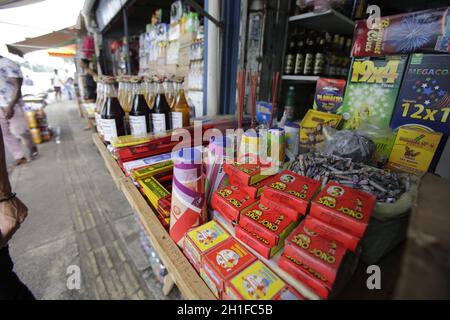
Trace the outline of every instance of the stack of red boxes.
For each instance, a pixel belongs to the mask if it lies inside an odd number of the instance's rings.
[[[236,226],[236,237],[248,245],[264,257],[269,259],[283,247],[285,239],[298,223],[301,217],[306,214],[310,201],[319,188],[321,184],[314,180],[299,175],[289,171],[284,171],[266,180],[264,186],[260,202],[257,202],[241,213],[238,226]]]
[[[225,220],[234,224],[238,223],[241,212],[242,212],[255,203],[256,200],[243,191],[242,192],[241,188],[234,185],[229,185],[218,190],[214,192],[212,196],[211,205],[213,209],[220,213]]]
[[[376,197],[368,193],[343,186],[334,182],[330,182],[325,187],[313,201],[311,205],[310,213],[305,222],[305,226],[309,229],[318,233],[325,238],[340,242],[348,249],[355,252],[360,240],[364,234],[376,202]]]
[[[332,289],[342,261],[346,252],[346,248],[338,242],[326,239],[315,232],[308,229],[305,225],[304,220],[292,233],[286,240],[285,249],[278,262],[280,267],[291,275],[297,280],[311,288],[317,295],[325,299],[328,298],[329,294]]]

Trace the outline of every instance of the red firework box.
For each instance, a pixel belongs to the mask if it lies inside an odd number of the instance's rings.
[[[252,198],[255,199],[261,198],[260,197],[263,192],[265,183],[269,179],[267,178],[261,181],[251,185],[247,185],[243,184],[240,180],[235,177],[231,175],[229,177],[230,184],[237,186],[244,192]]]
[[[215,221],[211,221],[187,232],[184,241],[184,252],[198,272],[199,271],[202,263],[203,256],[210,250],[216,246],[222,243],[230,238],[230,236],[220,224]]]
[[[293,172],[285,170],[270,179],[266,182],[262,196],[263,203],[267,199],[274,201],[278,203],[283,203],[283,205],[288,207],[303,215],[307,213],[309,206],[311,200],[318,191],[321,185],[319,181],[314,180],[304,176],[299,175]]]
[[[368,193],[343,186],[335,182],[329,182],[312,202],[310,215],[332,226],[339,228],[347,233],[355,236],[361,238],[365,231],[376,202],[376,197]]]
[[[329,224],[322,221],[311,216],[309,216],[304,220],[305,223],[305,227],[319,234],[323,237],[327,239],[340,242],[344,246],[350,251],[355,252],[358,245],[360,241],[360,238],[355,236]]]
[[[324,299],[327,299],[332,288],[332,287],[326,278],[318,272],[311,268],[307,265],[284,253],[280,257],[278,263],[279,267],[288,273],[298,281],[304,284],[314,291],[318,296]]]
[[[341,244],[333,240],[326,239],[317,233],[308,228],[303,221],[291,234],[286,240],[284,254],[291,257],[300,263],[306,265],[317,272],[326,279],[331,286],[335,280],[343,258],[346,253],[346,248]]]
[[[227,175],[235,180],[240,181],[239,185],[245,185],[250,186],[262,181],[275,173],[275,167],[269,166],[265,166],[261,164],[247,164],[235,163],[231,164],[225,163],[224,166],[224,170]]]
[[[278,212],[282,212],[293,221],[299,221],[300,219],[303,215],[299,211],[295,210],[290,207],[287,206],[281,202],[278,202],[271,199],[272,198],[263,197],[260,201],[261,204],[267,207],[269,207]]]
[[[268,246],[276,246],[279,242],[284,240],[288,234],[292,231],[295,226],[295,222],[283,212],[274,210],[261,204],[260,202],[257,202],[241,213],[239,221],[239,225],[249,231],[261,236],[268,241]]]
[[[235,237],[240,240],[259,254],[265,258],[269,259],[279,251],[285,243],[281,240],[277,246],[270,246],[269,241],[258,234],[238,225],[235,228]]]
[[[241,213],[253,204],[256,201],[238,187],[233,185],[229,185],[218,190],[213,193],[211,204],[212,208],[222,214],[226,218],[233,221],[238,222]]]
[[[256,260],[256,257],[252,254],[242,245],[235,240],[231,238],[229,240],[215,247],[205,254],[202,263],[202,277],[214,293],[218,296],[225,290],[225,282],[229,280]]]

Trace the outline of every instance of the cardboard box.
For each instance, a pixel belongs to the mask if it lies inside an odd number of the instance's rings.
[[[314,109],[320,111],[325,112],[336,113],[339,108],[343,103],[346,81],[342,79],[319,78],[317,81],[314,102]]]
[[[268,240],[262,237],[256,233],[248,230],[247,230],[239,225],[235,227],[235,237],[237,238],[254,250],[259,254],[265,258],[269,259],[279,251],[283,247],[284,243],[282,240],[277,246],[270,246]]]
[[[360,241],[360,238],[346,232],[339,228],[333,226],[311,216],[308,216],[304,221],[305,227],[318,234],[324,238],[333,241],[340,243],[346,248],[355,253],[357,248]]]
[[[248,185],[252,185],[257,183],[269,177],[274,174],[274,167],[266,167],[259,164],[245,164],[235,163],[231,164],[225,163],[224,166],[224,171],[230,176],[242,182],[240,184]]]
[[[138,181],[139,185],[140,185],[142,190],[154,208],[158,208],[158,201],[171,194],[170,193],[166,188],[164,188],[154,177],[151,177],[141,180]]]
[[[342,114],[343,128],[348,129],[356,130],[363,124],[370,124],[382,129],[388,128],[399,90],[407,59],[407,56],[388,56],[384,57],[354,58],[352,64],[349,76],[343,105],[338,109],[338,114]]]
[[[286,285],[275,298],[275,300],[307,300],[302,295],[289,285]]]
[[[363,236],[375,205],[377,199],[374,195],[347,187],[334,182],[329,182],[323,189],[314,199],[311,206],[310,215],[326,223],[336,227],[359,238]]]
[[[202,262],[203,255],[216,246],[221,243],[229,239],[230,236],[225,230],[222,226],[215,221],[211,221],[190,231],[186,233],[184,241],[184,251],[191,261],[198,271],[199,270]]]
[[[298,281],[307,286],[313,291],[320,297],[324,299],[328,299],[332,287],[326,278],[318,272],[307,265],[284,253],[283,253],[280,258],[278,262],[279,267],[285,271],[293,277]]]
[[[131,170],[131,174],[132,178],[136,180],[140,180],[162,173],[169,172],[173,170],[173,164],[172,160],[168,160],[162,162],[147,166],[148,167],[139,168]]]
[[[272,300],[277,298],[286,285],[282,279],[278,277],[275,273],[260,261],[258,260],[242,271],[229,281],[226,283],[226,294],[233,300]]]
[[[270,246],[276,246],[279,242],[284,240],[289,233],[291,232],[295,225],[295,222],[282,212],[276,211],[257,202],[242,212],[239,221],[239,225],[243,228],[260,236],[268,240]]]
[[[442,132],[443,136],[437,150],[430,167],[434,170],[450,134],[450,84],[448,71],[450,68],[450,55],[434,54],[421,54],[417,53],[411,55],[400,90],[391,123],[392,130],[397,131],[401,128],[420,128],[432,132]]]
[[[285,241],[285,247],[284,254],[293,258],[297,261],[306,265],[315,270],[326,279],[330,286],[334,283],[346,250],[342,245],[334,240],[330,240],[324,237],[319,233],[315,232],[306,225],[303,221]],[[310,219],[308,216],[306,220]]]
[[[210,282],[209,286],[212,285],[216,288],[212,291],[223,292],[225,289],[225,283],[233,278],[236,274],[240,272],[256,260],[256,257],[252,254],[242,245],[235,240],[231,238],[230,239],[212,249],[206,254],[204,256],[202,266],[203,277],[204,276],[208,278],[207,283]]]
[[[432,132],[416,129],[400,128],[393,146],[387,167],[393,169],[404,171],[412,174],[421,175],[428,170],[436,152],[442,137],[442,133]]]
[[[233,185],[229,185],[218,190],[214,192],[212,198],[211,205],[213,209],[219,212],[224,216],[233,221],[238,222],[239,220],[240,213],[244,211],[252,205],[256,201],[248,195],[242,191],[237,187]]]
[[[271,178],[267,181],[262,195],[262,199],[266,198],[283,204],[298,212],[303,215],[307,213],[310,201],[318,191],[321,185],[319,181],[314,180],[304,176],[301,176],[293,172],[286,170]]]
[[[342,117],[340,115],[309,109],[300,124],[300,146],[306,148],[310,148],[315,147],[318,143],[323,143],[325,139],[323,129],[328,127],[335,128],[339,125]]]
[[[283,212],[289,219],[295,222],[301,221],[300,220],[303,215],[298,211],[293,209],[282,202],[275,201],[270,198],[266,197],[262,197],[260,201],[260,204],[264,206],[269,207],[275,211],[279,212]]]
[[[240,180],[231,175],[229,178],[230,184],[233,185],[237,186],[241,190],[251,197],[251,198],[256,199],[260,198],[260,197],[263,192],[265,183],[267,182],[269,178],[267,178],[261,181],[251,185],[247,185],[243,184]]]
[[[169,160],[171,159],[171,153],[168,153],[164,154],[153,156],[146,158],[123,163],[122,166],[123,169],[127,175],[130,175],[131,171],[131,170],[151,165],[157,163]]]

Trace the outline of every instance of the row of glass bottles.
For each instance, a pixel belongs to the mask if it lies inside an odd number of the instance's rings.
[[[175,129],[185,127],[190,125],[189,113],[189,107],[187,103],[181,81],[177,82],[176,89],[169,94],[164,87],[164,79],[154,79],[144,81],[139,77],[122,77],[119,81],[118,87],[114,77],[102,77],[98,84],[98,93],[96,109],[96,120],[98,133],[103,136],[104,140],[110,142],[118,136],[126,135],[130,133],[134,136],[141,136],[151,132],[156,133],[163,132],[167,130]],[[130,132],[126,129],[129,122]]]

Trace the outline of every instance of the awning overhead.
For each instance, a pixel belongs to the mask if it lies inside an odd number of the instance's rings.
[[[0,9],[4,9],[18,7],[31,4],[38,2],[45,1],[43,0],[0,0]]]
[[[48,50],[48,52],[49,56],[58,57],[68,58],[73,57],[76,55],[76,45],[74,44],[72,45],[71,45],[59,48],[52,49]]]
[[[24,54],[35,51],[39,50],[55,48],[62,47],[74,43],[78,34],[79,30],[73,28],[67,28],[47,34],[33,38],[28,38],[20,42],[8,45],[8,48],[11,53],[18,50]]]

